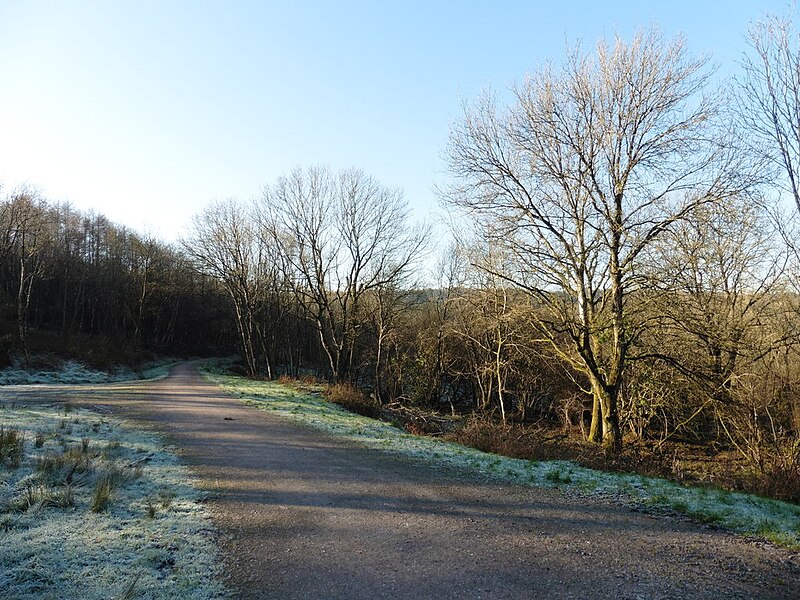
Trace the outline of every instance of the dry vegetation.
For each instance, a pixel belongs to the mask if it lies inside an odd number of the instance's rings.
[[[740,491],[792,502],[800,503],[800,476],[796,461],[777,460],[768,468],[759,468],[733,449],[718,449],[708,444],[669,440],[646,441],[631,435],[622,452],[600,449],[585,440],[579,427],[543,420],[533,423],[503,421],[490,415],[470,413],[457,415],[398,403],[381,405],[349,383],[310,387],[284,375],[279,382],[302,392],[315,392],[321,390],[325,399],[357,414],[391,423],[415,435],[438,437],[488,453],[527,460],[546,461],[570,461],[588,468],[669,479],[681,484],[710,486],[733,491]]]

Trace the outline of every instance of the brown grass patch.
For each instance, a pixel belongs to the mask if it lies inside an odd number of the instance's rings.
[[[325,399],[330,402],[335,403],[352,412],[372,418],[380,418],[380,404],[372,397],[368,396],[351,384],[347,383],[340,383],[328,386],[324,392]]]
[[[285,374],[283,374],[278,377],[277,382],[282,385],[292,386],[296,385],[297,381],[296,379],[292,377]]]

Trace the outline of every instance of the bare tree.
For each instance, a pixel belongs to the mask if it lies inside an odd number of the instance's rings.
[[[136,302],[129,310],[134,326],[132,345],[132,353],[135,358],[141,340],[143,326],[145,318],[145,309],[150,295],[152,295],[154,262],[156,262],[161,249],[155,239],[151,236],[140,238],[134,235],[130,239],[131,261],[131,276],[136,286],[135,292]]]
[[[699,416],[714,415],[726,438],[750,460],[762,449],[758,436],[764,431],[758,424],[759,420],[770,420],[773,425],[782,417],[776,406],[785,401],[783,393],[768,394],[769,378],[775,379],[775,368],[800,340],[794,324],[797,297],[789,291],[785,276],[789,255],[768,212],[750,197],[740,197],[715,205],[707,205],[698,210],[691,221],[685,221],[672,228],[652,249],[653,266],[658,271],[652,279],[657,298],[652,304],[657,327],[642,346],[650,346],[650,356],[665,362],[690,382],[690,398],[682,400],[686,406],[696,397],[698,405],[677,424],[683,429]]]
[[[744,57],[743,66],[744,73],[739,83],[743,92],[738,112],[754,149],[764,154],[783,174],[784,187],[791,195],[800,213],[800,39],[791,18],[770,15],[752,25],[748,33],[748,40],[752,51]]]
[[[26,362],[30,359],[27,340],[28,326],[28,314],[34,285],[44,272],[45,264],[45,254],[47,250],[51,232],[48,226],[46,204],[35,191],[24,188],[12,194],[4,211],[5,223],[3,229],[4,244],[16,260],[16,294],[18,333]]]
[[[218,279],[231,299],[238,336],[247,374],[254,377],[258,372],[257,355],[257,304],[269,279],[264,272],[268,259],[263,241],[256,230],[254,216],[241,204],[232,200],[214,202],[194,218],[189,237],[182,242],[184,249],[191,258],[198,270]],[[267,372],[271,376],[271,366],[267,360]]]
[[[514,364],[520,355],[526,351],[519,343],[521,330],[529,330],[527,314],[523,313],[518,291],[507,281],[495,273],[503,273],[501,252],[491,246],[487,248],[471,248],[469,256],[471,264],[479,264],[484,268],[478,269],[472,267],[467,271],[468,283],[460,292],[453,328],[455,335],[462,340],[465,350],[464,364],[469,366],[471,378],[477,387],[476,399],[478,408],[483,411],[499,408],[502,422],[506,424],[511,408],[509,382],[514,374]]]
[[[585,375],[594,404],[590,437],[619,447],[622,441],[616,405],[629,352],[640,328],[627,296],[637,287],[636,271],[643,251],[674,223],[688,217],[697,207],[729,195],[735,169],[713,136],[717,99],[701,95],[707,79],[704,61],[688,58],[682,39],[664,41],[656,31],[639,32],[631,42],[599,43],[594,56],[575,49],[560,69],[548,67],[531,76],[514,90],[515,103],[502,112],[488,94],[473,108],[466,107],[464,119],[451,131],[448,159],[456,183],[445,192],[446,201],[470,214],[477,221],[479,233],[505,248],[514,259],[512,267],[497,274],[527,290],[543,307],[535,323],[562,359]]]
[[[264,234],[273,237],[283,247],[283,264],[288,278],[293,281],[296,297],[315,326],[333,379],[338,381],[353,378],[356,342],[367,319],[364,314],[366,297],[376,289],[403,286],[413,261],[418,259],[426,236],[408,226],[406,204],[400,191],[387,188],[359,170],[347,170],[334,175],[324,168],[296,169],[264,192],[262,218]]]

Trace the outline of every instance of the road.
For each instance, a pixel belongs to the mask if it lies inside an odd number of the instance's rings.
[[[218,529],[227,583],[240,598],[320,599],[359,598],[547,599],[570,598],[656,599],[661,598],[800,598],[800,558],[796,554],[688,522],[643,514],[599,500],[572,497],[557,491],[526,488],[475,481],[422,464],[358,448],[242,404],[200,377],[191,364],[182,364],[167,379],[94,388],[91,393],[74,392],[71,401],[133,419],[166,434],[210,494],[209,504]]]

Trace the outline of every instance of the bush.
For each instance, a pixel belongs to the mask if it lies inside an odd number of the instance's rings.
[[[372,418],[380,418],[380,405],[373,397],[369,397],[360,390],[351,384],[347,383],[341,383],[329,386],[324,393],[325,398],[330,402],[335,403],[352,412]]]
[[[548,455],[542,440],[543,432],[537,429],[527,428],[500,423],[485,417],[475,417],[468,420],[464,426],[446,437],[450,440],[486,452],[515,458],[526,459],[563,458]]]
[[[800,503],[800,465],[788,463],[777,462],[761,473],[753,476],[753,481],[745,483],[744,488],[749,489],[760,495],[796,503]]]

